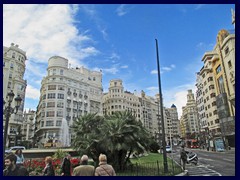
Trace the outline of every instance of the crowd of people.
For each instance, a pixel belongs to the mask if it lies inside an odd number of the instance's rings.
[[[93,165],[89,165],[88,162],[89,159],[87,155],[83,155],[81,158],[80,165],[72,169],[71,159],[71,155],[70,154],[66,154],[62,161],[61,168],[61,176],[116,176],[115,170],[114,169],[111,165],[107,164],[107,156],[104,154],[100,154],[99,159],[99,166],[95,168]],[[5,168],[3,171],[3,176],[29,176],[29,172],[27,170],[24,166],[24,157],[22,151],[23,150],[18,149],[15,153],[11,153],[5,157],[5,159],[4,164]],[[45,166],[42,173],[42,176],[55,176],[55,170],[52,164],[53,160],[51,156],[47,156],[45,159]]]

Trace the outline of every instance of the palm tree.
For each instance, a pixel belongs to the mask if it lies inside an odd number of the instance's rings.
[[[134,116],[129,112],[126,111],[122,112],[116,112],[112,115],[103,117],[97,116],[94,114],[88,114],[80,117],[74,122],[72,127],[75,133],[75,138],[73,138],[73,147],[81,153],[85,153],[92,157],[96,161],[98,162],[98,157],[100,153],[104,153],[108,156],[108,161],[116,168],[123,169],[126,165],[129,160],[130,154],[134,151],[139,153],[143,153],[144,151],[149,149],[150,140],[150,136],[147,130],[142,126],[140,122],[137,122]]]

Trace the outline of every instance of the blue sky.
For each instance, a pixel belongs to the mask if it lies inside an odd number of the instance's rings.
[[[67,58],[71,64],[71,67],[83,66],[92,70],[102,70],[103,74],[103,84],[104,92],[108,92],[109,81],[116,78],[122,79],[125,90],[139,92],[143,89],[147,95],[154,96],[158,91],[157,69],[155,39],[158,39],[159,52],[161,72],[162,92],[165,107],[170,107],[173,103],[177,106],[180,117],[182,108],[186,103],[186,98],[187,90],[192,88],[195,93],[196,72],[203,66],[201,59],[206,51],[211,51],[216,43],[216,37],[219,30],[224,29],[230,30],[234,28],[231,22],[231,8],[235,10],[235,5],[227,4],[194,4],[190,5],[186,4],[111,4],[71,5],[67,4],[63,5],[45,5],[11,5],[3,5],[3,45],[8,47],[12,42],[19,45],[20,48],[27,52],[26,70],[24,79],[28,82],[26,93],[25,108],[36,110],[38,103],[40,92],[41,81],[46,72],[48,59],[52,56],[57,55]]]

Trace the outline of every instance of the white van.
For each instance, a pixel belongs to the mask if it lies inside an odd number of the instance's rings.
[[[5,149],[5,153],[15,152],[17,149],[25,150],[26,148],[23,146],[16,146],[12,147],[10,149],[6,150]]]

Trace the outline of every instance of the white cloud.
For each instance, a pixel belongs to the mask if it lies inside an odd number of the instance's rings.
[[[167,71],[171,71],[171,68],[169,67],[162,67],[162,69],[164,72]]]
[[[126,9],[126,6],[127,5],[123,4],[119,6],[116,10],[118,16],[122,16],[128,13]]]
[[[120,57],[117,53],[113,52],[109,58],[111,59],[115,59],[119,60],[120,58]]]
[[[49,4],[8,4],[3,4],[3,45],[8,47],[12,42],[19,45],[19,47],[26,52],[28,59],[26,65],[26,77],[33,77],[39,82],[46,72],[46,69],[35,66],[37,64],[44,64],[47,68],[48,59],[52,56],[57,55],[68,59],[70,64],[74,66],[84,65],[83,60],[88,57],[96,55],[100,53],[92,44],[94,43],[89,34],[89,30],[79,30],[76,25],[80,23],[81,19],[75,19],[75,15],[79,10],[80,5],[56,4],[53,5]],[[31,80],[28,80],[28,90],[30,94],[27,93],[28,98],[36,99],[36,87],[32,84]],[[94,11],[92,11],[93,15]]]
[[[182,107],[186,105],[187,101],[187,96],[188,90],[190,90],[191,88],[195,98],[196,98],[195,95],[196,90],[195,83],[194,81],[192,84],[184,84],[180,86],[172,88],[173,89],[168,89],[163,91],[163,96],[164,106],[167,107],[171,107],[172,104],[175,104],[177,108],[178,112],[178,117],[180,120],[180,118],[182,114]]]
[[[198,4],[195,8],[195,10],[199,10],[200,9],[204,6],[206,5],[204,4]]]
[[[106,74],[107,73],[112,74],[116,74],[118,71],[119,70],[115,67],[111,67],[113,68],[108,68],[102,69],[103,73]]]
[[[124,65],[119,68],[126,69],[128,68],[128,65]]]
[[[160,71],[161,74],[165,72],[168,72],[173,70],[176,66],[173,64],[172,64],[168,67],[166,66],[161,68]],[[153,70],[149,73],[154,74],[158,74],[158,71],[157,70]]]
[[[157,70],[153,70],[152,69],[151,74],[158,74],[158,71]]]
[[[78,9],[76,5],[66,5],[61,4],[57,5],[33,5],[25,4],[16,5],[4,4],[3,7],[3,44],[8,47],[12,42],[19,44],[20,48],[27,52],[27,56],[35,61],[40,62],[47,63],[47,61],[51,56],[56,55],[62,56],[69,59],[73,63],[81,63],[78,61],[90,56],[95,55],[97,51],[94,47],[87,45],[92,42],[91,38],[85,32],[81,33],[77,28],[75,22],[74,15]],[[92,51],[85,51],[90,49]],[[86,49],[84,51],[80,49]]]
[[[40,96],[40,90],[35,88],[30,85],[27,85],[26,92],[26,98],[28,98],[38,100]]]
[[[157,87],[152,87],[154,86],[146,88],[148,91],[156,91],[157,89],[157,92],[159,88]]]

